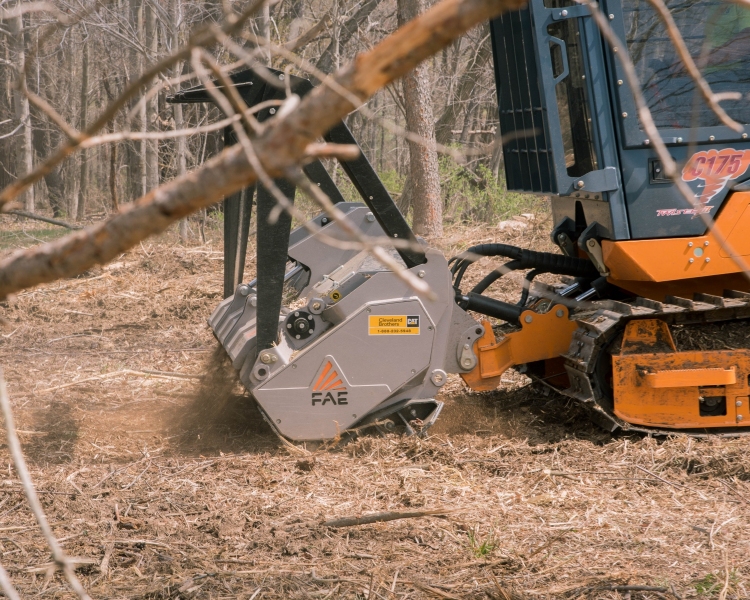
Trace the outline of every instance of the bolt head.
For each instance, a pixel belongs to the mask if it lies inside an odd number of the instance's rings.
[[[533,321],[533,317],[530,315],[526,315],[524,319],[524,320],[526,323],[530,323]]]
[[[462,363],[465,368],[469,368],[471,366],[472,362],[470,359],[464,359],[462,362]]]
[[[239,291],[240,295],[245,296],[247,296],[250,292],[250,287],[247,285],[245,285],[244,284],[239,287]]]
[[[578,180],[580,181],[577,181],[576,185],[579,189],[584,187],[585,183],[583,180]]]
[[[314,302],[312,305],[312,309],[315,310],[320,310],[322,306],[323,305],[319,302]]]
[[[262,363],[265,364],[269,364],[272,362],[271,359],[271,353],[262,353],[260,358]]]
[[[556,314],[556,315],[558,318],[562,318],[564,315],[564,310],[562,309],[557,309]]]
[[[736,401],[736,407],[741,407],[742,405],[742,401],[738,401],[740,400]]]
[[[276,108],[271,107],[269,111],[272,115],[276,113]]]
[[[420,270],[418,273],[418,277],[420,278],[424,278],[426,274],[424,270]]]
[[[738,422],[743,420],[743,415],[739,415],[739,413],[736,418],[736,419]]]
[[[709,258],[711,257],[707,257],[705,260],[706,263],[709,263],[711,259]]]
[[[690,258],[688,262],[691,264],[694,263],[694,259],[692,258]]]
[[[562,9],[561,14],[563,17],[567,17],[569,13],[568,12],[567,10],[563,10]]]
[[[608,16],[609,20],[614,20],[615,17],[614,14],[609,14]]]

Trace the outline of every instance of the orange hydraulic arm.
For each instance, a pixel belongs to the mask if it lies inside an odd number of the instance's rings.
[[[488,321],[482,322],[486,333],[475,342],[474,351],[478,358],[477,366],[471,372],[461,375],[467,385],[477,391],[491,391],[499,386],[501,375],[508,369],[516,365],[559,357],[567,351],[577,324],[569,319],[568,308],[562,305],[555,305],[547,312],[542,314],[527,309],[520,316],[521,329],[496,338],[491,325]]]

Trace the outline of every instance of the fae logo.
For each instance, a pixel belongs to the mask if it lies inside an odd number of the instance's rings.
[[[693,155],[683,169],[682,174],[683,181],[690,182],[697,180],[703,180],[703,188],[700,197],[700,202],[705,205],[720,192],[724,189],[728,182],[742,176],[750,165],[750,150],[741,151],[730,148],[726,148],[719,151],[714,149],[698,152]]]
[[[311,398],[312,400],[312,406],[324,406],[329,403],[332,405],[348,405],[348,391],[343,379],[339,374],[338,370],[334,365],[331,360],[326,360],[314,381]]]

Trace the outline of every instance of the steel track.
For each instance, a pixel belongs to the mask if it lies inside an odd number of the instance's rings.
[[[696,294],[693,300],[678,297],[668,296],[663,303],[637,297],[633,302],[602,301],[593,303],[593,308],[575,310],[573,316],[579,326],[573,336],[568,352],[564,356],[566,369],[570,382],[570,388],[556,390],[578,401],[587,411],[594,422],[610,432],[621,430],[662,436],[680,434],[701,437],[750,435],[750,427],[691,429],[672,429],[654,428],[631,424],[617,417],[613,412],[614,402],[606,379],[606,371],[609,367],[609,347],[622,332],[628,322],[639,319],[660,319],[671,325],[696,325],[712,323],[725,323],[750,319],[750,294],[734,291],[726,291],[723,296]]]

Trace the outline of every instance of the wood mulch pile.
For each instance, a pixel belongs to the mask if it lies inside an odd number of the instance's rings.
[[[750,590],[750,464],[748,439],[650,438],[638,435],[611,436],[594,427],[570,401],[531,386],[522,375],[507,373],[502,388],[492,393],[470,394],[455,377],[444,389],[446,408],[427,439],[370,436],[332,446],[289,448],[275,437],[228,369],[205,321],[220,300],[222,257],[217,233],[203,246],[183,247],[168,236],[133,249],[107,267],[20,294],[1,309],[0,354],[26,456],[47,515],[66,552],[77,559],[79,576],[93,598],[171,599],[184,598],[305,598],[416,599],[427,598],[564,599],[749,598]],[[51,569],[50,554],[26,504],[3,441],[0,483],[0,560],[23,597],[73,597],[60,574]],[[472,241],[507,241],[544,247],[549,224],[542,219],[523,231],[474,227],[447,231],[448,254]],[[323,526],[324,521],[379,512],[432,512],[441,514],[348,527]],[[476,282],[493,262],[486,260],[466,277]],[[498,285],[498,294],[518,294],[512,280]]]

